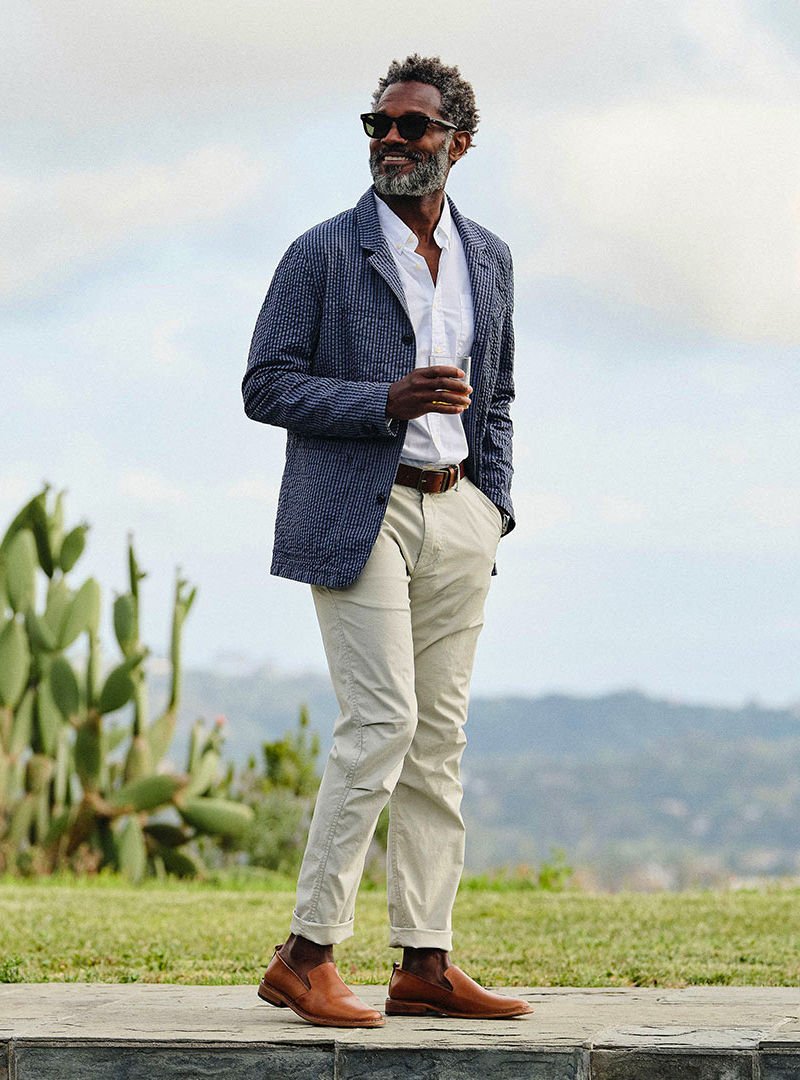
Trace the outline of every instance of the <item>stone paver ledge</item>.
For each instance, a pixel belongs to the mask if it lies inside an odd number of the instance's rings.
[[[532,1002],[534,1014],[512,1021],[483,1021],[390,1017],[383,1029],[330,1029],[308,1026],[287,1009],[274,1009],[257,999],[255,987],[53,983],[0,985],[0,1080],[218,1080],[343,1080],[352,1078],[426,1080],[712,1080],[800,1080],[800,988],[692,987],[682,989],[574,988],[504,988]],[[371,1006],[383,1008],[385,986],[359,986],[356,991]]]

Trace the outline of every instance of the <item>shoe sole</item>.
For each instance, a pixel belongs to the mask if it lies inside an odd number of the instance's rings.
[[[533,1010],[510,1012],[458,1012],[421,1002],[397,1001],[387,997],[385,1004],[385,1011],[387,1015],[421,1016],[426,1015],[464,1019],[507,1019],[530,1014]]]
[[[288,1007],[305,1021],[317,1026],[324,1026],[354,1028],[359,1027],[381,1027],[385,1025],[385,1021],[382,1017],[378,1020],[365,1022],[326,1019],[314,1016],[301,1008],[290,998],[274,988],[266,985],[262,982],[259,986],[257,992],[260,999],[276,1007]]]

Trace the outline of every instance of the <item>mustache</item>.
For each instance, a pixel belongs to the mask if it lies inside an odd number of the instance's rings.
[[[420,153],[410,150],[378,150],[372,156],[373,162],[382,162],[387,156],[396,157],[402,157],[415,162],[420,162],[424,159]]]

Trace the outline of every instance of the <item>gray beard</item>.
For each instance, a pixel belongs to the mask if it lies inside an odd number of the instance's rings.
[[[407,174],[397,175],[402,166],[394,167],[383,173],[379,164],[380,151],[373,153],[370,157],[370,166],[375,189],[379,195],[419,197],[435,193],[444,189],[449,163],[448,152],[452,133],[448,133],[447,141],[440,151],[424,160],[415,160],[415,165]],[[417,155],[412,156],[417,159]]]

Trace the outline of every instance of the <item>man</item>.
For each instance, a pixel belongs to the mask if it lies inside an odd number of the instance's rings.
[[[311,1023],[335,1026],[380,1026],[386,1021],[347,989],[336,971],[332,947],[352,934],[355,899],[368,846],[386,801],[390,812],[387,864],[390,946],[403,948],[402,966],[394,965],[385,1012],[489,1018],[529,1013],[527,1002],[486,992],[450,962],[451,912],[463,865],[464,839],[459,774],[472,664],[498,541],[513,525],[511,497],[512,271],[509,249],[494,235],[461,215],[443,194],[447,175],[469,148],[478,120],[472,89],[455,68],[417,55],[392,64],[361,121],[369,138],[373,186],[354,208],[310,230],[291,245],[276,271],[255,329],[243,390],[247,416],[287,428],[286,463],[278,505],[272,573],[310,583],[340,712],[316,804],[299,880],[290,936],[273,957],[258,990],[262,999],[291,1008]]]

